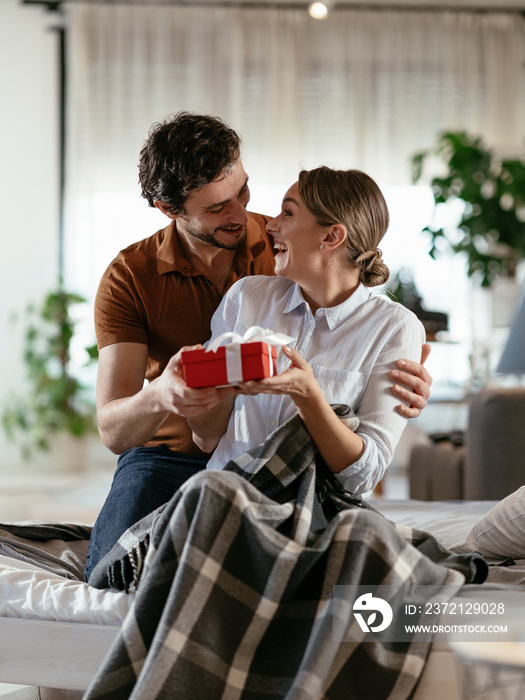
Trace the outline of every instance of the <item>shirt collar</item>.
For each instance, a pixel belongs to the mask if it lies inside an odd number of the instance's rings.
[[[191,265],[185,256],[180,245],[178,234],[176,228],[175,220],[172,220],[168,226],[161,231],[161,241],[157,251],[157,269],[160,274],[174,271],[189,274],[191,269]]]
[[[317,319],[325,317],[330,330],[333,330],[349,319],[370,297],[372,293],[369,288],[360,283],[356,290],[344,301],[340,304],[336,306],[328,308],[321,308],[316,311],[315,318]],[[308,305],[302,293],[301,289],[297,283],[293,283],[288,293],[288,297],[285,304],[284,313],[289,313],[303,304],[308,313],[311,313]]]
[[[157,251],[157,269],[160,274],[171,272],[179,272],[186,275],[192,274],[195,270],[181,248],[175,220],[173,220],[166,228],[161,231],[161,241]],[[236,250],[234,269],[240,274],[246,270],[251,261],[263,253],[267,244],[259,226],[250,213],[248,213],[247,234],[245,244]]]

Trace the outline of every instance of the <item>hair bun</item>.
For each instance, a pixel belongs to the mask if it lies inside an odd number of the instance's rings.
[[[376,258],[379,254],[380,259],[382,257],[382,253],[380,249],[375,250],[371,250],[364,252],[360,254],[355,258],[355,262],[358,263],[366,262],[372,258]]]
[[[354,261],[361,269],[361,280],[367,287],[382,285],[389,279],[389,269],[383,261],[381,249],[377,248],[376,250],[365,251],[357,256]]]

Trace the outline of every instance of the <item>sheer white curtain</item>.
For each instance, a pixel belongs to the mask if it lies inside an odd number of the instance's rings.
[[[323,23],[310,19],[303,9],[215,8],[87,4],[76,2],[67,7],[68,69],[66,277],[82,291],[92,297],[103,268],[120,248],[155,231],[164,222],[140,199],[137,178],[138,154],[151,124],[180,109],[219,115],[236,128],[243,138],[243,157],[252,183],[252,208],[273,214],[285,188],[295,179],[298,169],[323,163],[340,167],[360,167],[374,176],[384,187],[409,184],[409,155],[432,144],[439,130],[462,128],[485,137],[489,145],[511,151],[522,150],[525,124],[523,65],[524,21],[519,15],[431,12],[335,10]]]
[[[468,343],[468,309],[459,302],[469,296],[461,260],[431,261],[421,231],[430,217],[433,202],[424,188],[410,188],[409,156],[433,144],[438,133],[445,129],[462,129],[483,137],[490,146],[514,155],[523,151],[525,124],[524,43],[525,23],[520,15],[452,12],[335,10],[325,22],[312,21],[303,9],[106,5],[76,2],[67,7],[68,45],[68,84],[66,230],[66,283],[93,299],[101,273],[118,250],[164,226],[167,221],[141,199],[137,179],[138,155],[151,124],[181,109],[221,116],[242,135],[244,164],[251,178],[252,210],[270,214],[277,211],[282,195],[300,168],[320,165],[363,168],[379,181],[389,201],[392,223],[383,248],[390,269],[409,268],[428,307],[451,313],[451,331],[457,340]],[[461,360],[449,362],[448,372],[468,373],[466,351]]]

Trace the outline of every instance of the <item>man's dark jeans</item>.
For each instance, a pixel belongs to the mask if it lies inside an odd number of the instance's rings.
[[[137,447],[127,451],[118,457],[118,464],[108,496],[94,526],[90,541],[84,576],[86,582],[92,570],[104,555],[108,553],[124,532],[131,526],[160,506],[169,501],[182,484],[196,473],[206,468],[207,460],[195,458],[172,451],[165,447]]]

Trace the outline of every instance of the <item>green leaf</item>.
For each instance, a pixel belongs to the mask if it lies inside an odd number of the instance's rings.
[[[54,433],[63,432],[78,436],[96,431],[95,407],[87,389],[74,373],[70,365],[70,348],[76,332],[74,317],[71,312],[79,305],[87,302],[82,296],[65,291],[60,280],[58,288],[47,294],[39,306],[31,304],[26,309],[25,344],[23,350],[23,358],[26,368],[29,387],[25,395],[10,397],[0,414],[3,429],[7,437],[18,444],[22,456],[29,457],[36,451],[49,449],[50,439]],[[99,355],[95,345],[90,344],[86,349],[90,362],[95,361]]]
[[[440,175],[433,178],[431,182],[435,208],[459,199],[466,203],[463,215],[458,225],[459,243],[450,241],[442,230],[434,231],[431,225],[422,230],[432,235],[428,253],[434,260],[444,247],[435,245],[439,238],[451,252],[467,255],[467,275],[480,275],[482,286],[489,286],[497,276],[513,274],[518,261],[525,257],[525,220],[525,211],[517,211],[525,208],[525,162],[517,158],[499,161],[479,137],[459,132],[443,132],[438,135],[435,145],[426,151],[417,153],[411,158],[413,182],[421,180],[425,162],[431,157],[441,159]],[[441,173],[443,165],[447,172]]]

